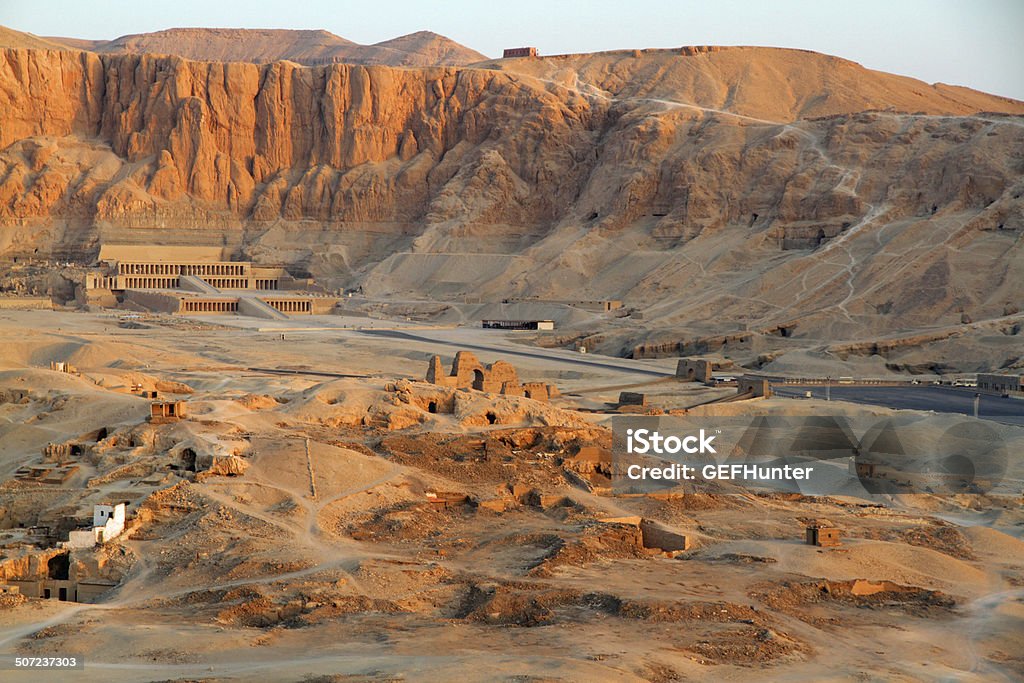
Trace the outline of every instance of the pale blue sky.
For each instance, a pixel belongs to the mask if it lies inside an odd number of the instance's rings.
[[[322,28],[359,43],[372,43],[420,30],[430,30],[450,37],[489,56],[499,56],[504,46],[536,45],[543,54],[699,44],[783,46],[810,49],[848,58],[874,69],[912,76],[926,81],[958,84],[1024,100],[1024,0],[747,0],[617,0],[514,0],[502,3],[483,0],[384,1],[314,0],[163,0],[159,2],[100,0],[0,0],[0,24],[37,34],[102,39],[181,26],[268,28]]]

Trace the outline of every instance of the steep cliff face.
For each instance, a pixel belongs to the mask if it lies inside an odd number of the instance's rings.
[[[8,50],[0,54],[0,95],[6,116],[0,134],[6,168],[2,185],[6,217],[59,216],[70,210],[102,220],[124,218],[134,221],[182,212],[226,211],[240,219],[414,220],[424,215],[426,194],[462,169],[448,155],[459,157],[495,138],[515,139],[520,149],[508,148],[502,158],[481,157],[480,163],[502,166],[502,174],[534,178],[547,160],[543,147],[581,147],[586,143],[590,107],[581,99],[567,103],[551,93],[517,84],[513,76],[489,70],[426,69],[412,70],[342,65],[306,68],[285,62],[262,66],[239,63],[191,62],[171,57],[101,57],[90,53]],[[110,162],[94,169],[95,159],[76,165],[84,145]],[[551,200],[530,209],[539,216],[551,213]],[[100,193],[82,196],[81,173],[92,191],[102,185]]]
[[[669,348],[682,321],[708,332],[744,326],[857,337],[863,331],[905,329],[971,314],[992,317],[1020,299],[1024,188],[1024,103],[868,71],[845,60],[788,50],[738,48],[501,61],[488,68],[422,68],[192,62],[178,58],[11,49],[0,53],[0,247],[6,253],[88,254],[98,239],[226,240],[249,255],[300,264],[331,285],[362,284],[366,291],[430,297],[624,297],[647,311],[645,329],[614,337],[614,344]]]

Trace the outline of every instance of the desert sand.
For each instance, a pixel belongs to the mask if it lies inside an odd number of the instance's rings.
[[[610,414],[578,411],[614,400],[615,386],[652,381],[629,369],[667,368],[666,361],[617,361],[608,369],[571,366],[571,354],[512,359],[526,378],[557,382],[567,395],[548,403],[469,391],[452,414],[430,413],[423,403],[437,388],[420,381],[429,356],[484,339],[479,329],[433,330],[392,321],[390,327],[436,337],[435,344],[362,334],[327,318],[291,323],[285,335],[229,315],[193,319],[96,313],[6,311],[0,315],[0,465],[7,480],[0,488],[5,558],[0,564],[8,579],[25,570],[16,558],[25,529],[107,499],[129,500],[130,533],[74,556],[117,584],[92,604],[11,598],[0,611],[0,653],[84,655],[88,664],[75,680],[436,680],[562,680],[793,679],[1008,680],[1021,675],[1022,515],[1019,494],[949,497],[914,495],[879,501],[777,494],[698,494],[670,500],[608,496],[588,489],[573,474],[572,454],[582,446],[607,443]],[[39,462],[45,444],[70,440],[85,446],[75,477],[56,488],[13,477],[19,466]],[[673,558],[644,552],[618,527],[597,520],[639,514],[694,540],[691,548]],[[149,401],[132,393],[132,384],[187,400],[189,419],[159,426],[145,422]],[[803,544],[804,525],[824,518],[844,532],[841,547],[820,548]],[[657,401],[684,402],[714,391],[679,382],[651,386]],[[792,400],[723,405],[733,412],[792,410]],[[429,502],[429,491],[458,492],[478,503],[443,508]],[[358,376],[338,379],[251,371],[254,367],[325,371]],[[495,349],[521,347],[514,333],[487,332]],[[55,359],[73,363],[81,376],[48,370]],[[181,468],[186,447],[198,453],[196,472]],[[886,412],[833,402],[832,410]]]
[[[826,495],[720,487],[677,495],[626,495],[610,486],[611,420],[626,413],[705,418],[831,414],[861,418],[914,417],[906,437],[929,448],[962,418],[817,399],[746,396],[735,379],[702,385],[675,376],[680,357],[721,361],[722,374],[929,382],[1024,368],[1024,174],[1024,102],[880,72],[836,56],[781,48],[712,45],[494,60],[429,31],[364,46],[324,31],[176,29],[103,41],[40,37],[0,28],[0,587],[0,657],[74,655],[87,661],[73,678],[90,681],[335,681],[1018,680],[1024,677],[1024,510],[1022,504],[1024,427],[985,421],[1013,456],[993,489],[869,495],[850,486]],[[330,315],[176,315],[144,303],[166,295],[100,285],[102,248],[131,246],[145,262],[154,246],[211,248],[230,270],[261,266],[269,283],[331,304]],[[519,382],[424,381],[436,355],[445,370],[459,351],[515,365]],[[481,329],[486,320],[548,322],[555,329],[518,332]],[[842,537],[835,546],[805,543],[808,527]],[[176,285],[209,295],[211,286],[182,271]],[[125,530],[93,515],[125,505]],[[618,405],[622,392],[643,393],[646,404]],[[40,680],[40,674],[4,670],[3,680]],[[244,297],[267,293],[254,275]]]

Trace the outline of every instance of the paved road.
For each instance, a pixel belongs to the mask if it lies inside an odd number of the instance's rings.
[[[305,370],[299,370],[283,368],[247,367],[246,370],[256,372],[293,375],[306,375],[336,378],[365,378],[370,376],[365,374],[350,374]]]
[[[937,412],[973,415],[974,391],[932,386],[883,387],[861,386],[832,386],[830,391],[832,399],[883,406],[896,409],[929,410]],[[979,417],[1009,424],[1024,425],[1024,400],[1005,398],[983,394],[980,402]],[[825,399],[825,386],[805,387],[773,386],[773,391],[780,396],[803,398],[806,391],[811,390],[814,398]]]
[[[833,386],[831,390],[832,399],[899,409],[920,410],[973,415],[974,391],[922,385],[887,387],[859,386]],[[639,366],[630,360],[609,358],[600,360],[568,357],[558,350],[521,350],[434,338],[395,330],[364,330],[358,331],[364,335],[389,337],[504,355],[513,355],[604,370],[666,378],[674,374]],[[1024,425],[1024,401],[982,394],[979,417],[1009,424]],[[815,398],[825,398],[825,387],[785,386],[772,386],[778,396],[802,398],[809,389]]]
[[[362,335],[381,336],[449,346],[459,349],[474,350],[503,355],[512,355],[581,366],[586,366],[608,371],[613,371],[659,377],[673,377],[674,373],[655,370],[638,365],[627,359],[610,359],[606,362],[566,356],[557,351],[553,350],[546,353],[542,350],[533,351],[512,349],[498,346],[489,346],[465,342],[460,342],[431,338],[415,334],[390,330],[365,330],[358,330]]]

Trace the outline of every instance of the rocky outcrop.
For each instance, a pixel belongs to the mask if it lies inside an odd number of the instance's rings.
[[[409,70],[339,64],[310,68],[284,62],[265,65],[189,61],[167,56],[103,56],[82,52],[11,49],[0,51],[1,150],[0,209],[7,218],[78,216],[137,225],[164,216],[226,215],[232,221],[323,220],[354,222],[418,222],[450,229],[469,224],[545,226],[567,218],[589,219],[591,225],[624,225],[646,216],[658,218],[651,233],[663,240],[694,238],[704,228],[738,222],[771,227],[768,237],[800,247],[832,238],[864,214],[867,202],[884,198],[895,172],[904,176],[895,190],[906,207],[921,213],[954,197],[970,206],[985,206],[1001,196],[1011,176],[1006,153],[988,159],[989,150],[1012,148],[1021,126],[989,119],[939,120],[865,113],[794,125],[752,126],[741,117],[717,116],[710,127],[702,111],[643,99],[608,100],[558,88],[537,79],[489,69],[436,68]],[[968,179],[949,171],[967,160],[976,167]],[[963,104],[949,99],[947,109],[963,110]],[[970,146],[969,160],[956,148]]]
[[[401,70],[340,64],[309,69],[285,61],[268,65],[192,62],[172,57],[100,56],[89,53],[25,50],[0,50],[0,91],[5,113],[0,139],[4,165],[0,189],[5,217],[84,215],[100,220],[137,222],[173,214],[174,205],[188,213],[226,212],[238,219],[418,220],[428,209],[428,198],[457,174],[473,173],[481,184],[494,179],[507,189],[537,175],[547,159],[527,152],[543,148],[549,135],[567,145],[583,145],[589,108],[580,101],[571,106],[543,90],[521,86],[509,75],[494,71],[446,69]],[[490,139],[514,134],[524,149],[475,155],[470,153]],[[550,199],[529,212],[531,218],[554,218]]]
[[[703,322],[688,338],[713,338],[736,330],[736,322],[760,330],[799,320],[799,334],[856,335],[866,324],[910,328],[952,316],[982,319],[1021,302],[1011,283],[1018,268],[1024,182],[1018,152],[1024,146],[1023,103],[872,72],[845,60],[791,50],[730,48],[507,60],[475,68],[398,69],[380,66],[193,62],[175,57],[16,49],[0,50],[0,156],[0,253],[88,258],[99,239],[212,241],[233,245],[248,256],[299,265],[329,287],[361,285],[368,294],[393,292],[499,301],[511,294],[564,300],[567,281],[578,289],[573,297],[643,302],[646,332],[609,335],[602,350],[675,346],[680,336],[661,332],[682,320]],[[983,259],[985,274],[969,264]]]
[[[205,477],[214,476],[242,476],[248,468],[250,464],[244,459],[235,455],[226,455],[228,456],[214,457],[208,469],[201,474]]]

